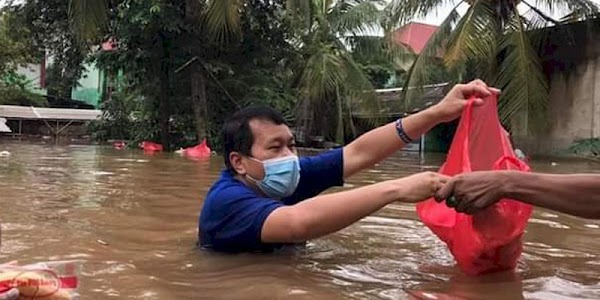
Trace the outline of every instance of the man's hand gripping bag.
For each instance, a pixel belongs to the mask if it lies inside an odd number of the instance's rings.
[[[445,242],[463,272],[469,275],[476,275],[514,269],[522,251],[522,237],[533,206],[505,198],[486,209],[471,215],[460,213],[433,199],[417,204],[417,212],[420,218],[439,238]],[[529,171],[529,167],[515,156],[511,143],[506,132],[499,122],[497,111],[497,96],[489,96],[483,105],[474,105],[472,98],[468,103],[462,115],[445,163],[440,169],[440,173],[451,176],[467,172],[489,170],[512,170]]]

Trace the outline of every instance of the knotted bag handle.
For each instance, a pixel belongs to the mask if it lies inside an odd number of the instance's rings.
[[[503,163],[509,163],[517,167],[518,170],[526,172],[530,171],[530,167],[525,163],[519,159],[513,156],[510,156],[506,155],[504,156],[503,156],[494,163],[493,168],[495,170],[502,170],[501,166],[502,166]]]

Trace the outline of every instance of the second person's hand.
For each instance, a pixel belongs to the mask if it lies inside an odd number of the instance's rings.
[[[438,190],[435,196],[436,201],[445,201],[448,206],[453,208],[458,212],[472,214],[478,211],[489,207],[503,198],[507,197],[507,189],[510,190],[511,183],[510,178],[511,171],[479,171],[477,172],[467,173],[455,176],[445,184],[442,188]]]

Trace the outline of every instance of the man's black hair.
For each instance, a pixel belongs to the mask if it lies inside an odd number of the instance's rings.
[[[251,120],[256,119],[270,121],[277,125],[287,124],[282,114],[275,109],[265,106],[249,106],[238,111],[228,119],[225,122],[222,129],[223,147],[223,155],[225,164],[228,169],[233,171],[229,158],[230,152],[238,152],[244,155],[251,156],[251,148],[254,142],[254,137],[249,124]]]

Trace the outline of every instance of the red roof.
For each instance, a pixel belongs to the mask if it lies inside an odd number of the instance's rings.
[[[398,29],[393,33],[395,41],[403,44],[410,47],[416,54],[420,54],[420,53],[425,46],[430,37],[434,34],[438,27],[433,25],[426,24],[414,22],[412,22],[405,25]]]

